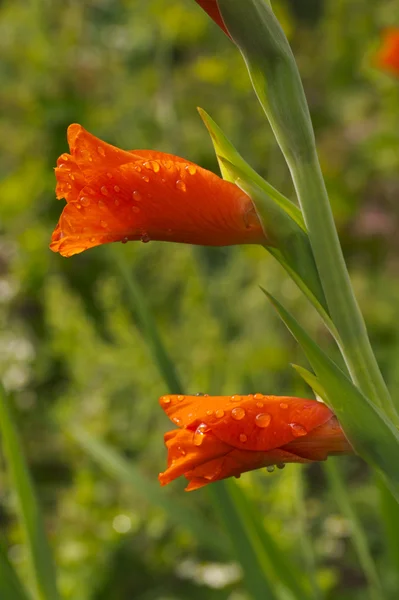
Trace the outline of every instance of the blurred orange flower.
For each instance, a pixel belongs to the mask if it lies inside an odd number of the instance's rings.
[[[230,37],[228,30],[225,26],[218,7],[216,0],[196,0],[197,4],[199,4],[203,9],[228,36]]]
[[[260,394],[228,396],[198,396],[168,395],[160,398],[160,404],[170,418],[179,428],[165,434],[165,441],[168,451],[168,468],[158,476],[162,486],[183,475],[190,481],[186,491],[194,490],[212,482],[233,476],[239,477],[241,473],[263,467],[282,466],[286,463],[305,463],[324,460],[331,454],[348,454],[353,452],[335,416],[327,406],[317,401],[292,397],[267,396]]]
[[[141,240],[145,242],[153,240],[216,246],[252,243],[265,244],[267,240],[250,198],[235,185],[222,179],[213,173],[177,156],[149,150],[124,151],[102,141],[77,124],[68,127],[68,141],[71,153],[60,155],[55,171],[57,182],[56,190],[57,198],[65,198],[67,202],[53,235],[50,248],[64,256],[70,256],[101,244],[118,241]]]
[[[399,28],[391,28],[386,30],[383,34],[381,47],[377,55],[377,63],[380,68],[387,70],[396,75],[399,76]]]

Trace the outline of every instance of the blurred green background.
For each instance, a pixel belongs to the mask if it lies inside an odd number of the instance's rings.
[[[0,4],[0,374],[14,398],[18,423],[54,549],[62,597],[75,600],[246,600],[241,573],[206,489],[183,495],[183,480],[158,491],[157,474],[166,467],[163,433],[171,427],[156,401],[167,389],[153,360],[119,264],[126,260],[131,275],[141,287],[187,393],[206,392],[212,394],[250,393],[311,395],[288,366],[290,362],[307,364],[257,287],[261,284],[286,303],[325,348],[330,338],[298,290],[261,247],[213,249],[161,243],[117,245],[97,248],[67,260],[48,251],[49,238],[64,204],[55,200],[53,168],[59,155],[66,150],[66,127],[76,121],[100,138],[126,149],[151,148],[178,154],[218,173],[210,140],[195,107],[207,109],[248,161],[285,195],[294,196],[288,171],[251,88],[241,57],[226,38],[192,0],[30,0],[3,0]],[[289,37],[301,71],[314,122],[322,164],[347,260],[380,364],[394,395],[399,385],[399,81],[375,69],[373,62],[382,29],[399,23],[398,0],[276,0],[272,3]],[[244,474],[239,483],[258,507],[261,518],[278,543],[304,568],[304,526],[311,536],[321,599],[364,599],[366,580],[351,542],[351,524],[338,508],[321,465],[305,468],[289,466],[282,472]],[[354,458],[339,461],[354,506],[366,528],[372,554],[384,579],[395,579],[384,538],[384,513],[375,481],[363,462]],[[25,543],[15,514],[15,501],[3,461],[0,476],[0,535],[6,543],[11,562],[28,578]],[[122,482],[112,468],[104,470],[69,434],[76,426],[109,444],[136,469],[136,483]],[[204,518],[215,535],[196,536],[173,505],[190,508],[192,519]],[[300,496],[298,473],[304,473],[305,503]]]

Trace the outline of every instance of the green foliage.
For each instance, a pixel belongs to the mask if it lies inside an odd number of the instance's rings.
[[[0,207],[0,336],[1,376],[15,399],[16,417],[55,558],[62,598],[77,600],[186,600],[244,600],[243,576],[231,553],[192,533],[186,522],[178,524],[159,504],[160,494],[214,523],[214,509],[206,491],[183,495],[180,482],[154,493],[157,473],[166,466],[162,435],[169,425],[156,402],[166,388],[144,337],[145,327],[107,248],[97,248],[67,261],[45,249],[63,204],[55,201],[53,168],[58,155],[67,150],[65,133],[68,123],[79,122],[95,134],[123,148],[153,148],[182,155],[217,172],[213,148],[194,107],[204,105],[257,172],[291,200],[294,194],[288,171],[254,95],[237,50],[192,0],[52,2],[9,0],[0,5],[1,116]],[[311,111],[322,166],[344,250],[377,357],[397,400],[399,350],[397,252],[399,144],[398,81],[375,70],[372,57],[382,28],[396,24],[396,0],[273,1],[273,8],[287,33],[299,65]],[[316,314],[278,265],[260,248],[201,249],[174,245],[133,243],[114,247],[139,282],[185,391],[217,393],[260,392],[304,395],[308,393],[287,364],[301,361],[302,353],[265,305],[259,283],[279,298],[334,358],[340,360]],[[303,470],[307,485],[304,505],[316,561],[317,583],[328,600],[361,600],[367,592],[367,580],[348,539],[349,520],[340,514],[318,465]],[[289,465],[282,473],[248,473],[238,483],[256,506],[259,518],[300,571],[306,570],[292,477],[298,467]],[[383,533],[379,514],[387,515],[387,523],[399,522],[393,506],[380,512],[378,489],[363,460],[341,459],[347,492],[367,535],[370,551],[383,580],[396,598],[397,543]],[[14,580],[7,567],[9,562],[23,581],[29,581],[28,552],[21,523],[15,518],[15,490],[9,470],[1,468],[0,521],[10,559],[0,563],[0,596],[6,596]],[[67,433],[76,427],[110,447],[153,485],[146,494],[128,482],[110,478]]]

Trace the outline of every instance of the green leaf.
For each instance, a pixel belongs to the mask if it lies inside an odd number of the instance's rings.
[[[42,600],[57,600],[59,597],[57,589],[55,569],[45,530],[43,519],[18,435],[5,389],[0,384],[0,429],[2,436],[3,448],[7,466],[16,495],[18,509],[29,552],[30,565],[36,586],[38,598]]]
[[[377,476],[376,482],[380,495],[380,515],[382,520],[385,537],[385,543],[386,553],[384,563],[388,569],[388,573],[384,573],[384,581],[392,593],[392,598],[396,597],[399,586],[399,538],[398,534],[399,528],[399,506],[386,484],[381,477]]]
[[[256,185],[302,229],[306,233],[306,229],[302,214],[299,208],[259,175],[242,157],[214,120],[202,109],[198,108],[199,113],[210,134],[212,140],[223,178],[228,181],[235,182],[239,171],[244,179],[252,182]]]
[[[0,544],[0,598],[3,600],[31,600],[31,598],[24,589],[22,584],[12,565],[9,562],[6,552]]]
[[[334,499],[342,513],[351,524],[351,538],[361,566],[365,575],[369,588],[369,595],[371,600],[381,600],[384,596],[382,585],[372,556],[368,546],[368,542],[366,533],[354,507],[348,492],[348,488],[334,459],[330,459],[323,465],[325,470]]]
[[[339,368],[313,341],[289,312],[272,296],[265,291],[266,295],[276,309],[281,318],[303,349],[310,363],[325,391],[327,402],[334,411],[355,451],[382,473],[387,484],[399,503],[399,470],[397,466],[399,462],[399,433],[397,428],[391,423],[380,409],[370,402]]]
[[[94,460],[110,475],[120,482],[130,484],[136,493],[149,503],[164,510],[168,515],[171,521],[178,525],[185,527],[192,533],[195,538],[206,546],[225,552],[227,539],[219,532],[216,536],[214,529],[202,516],[199,512],[191,508],[176,498],[171,498],[160,485],[157,481],[150,481],[143,475],[134,463],[128,461],[105,443],[94,438],[81,429],[75,428],[68,433],[86,452]]]
[[[327,395],[318,378],[312,373],[303,367],[295,364],[290,364],[295,370],[302,378],[312,389],[317,397],[318,397],[325,401],[327,397]]]

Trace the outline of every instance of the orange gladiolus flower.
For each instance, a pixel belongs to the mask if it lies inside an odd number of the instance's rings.
[[[282,466],[286,463],[305,463],[324,460],[331,454],[348,454],[353,452],[335,416],[327,406],[317,401],[292,397],[267,396],[260,394],[241,396],[164,396],[160,398],[160,404],[170,418],[179,428],[165,434],[165,441],[168,451],[168,469],[158,476],[162,486],[183,475],[190,481],[186,491],[197,489],[212,482],[234,476],[238,477],[241,473],[263,467]]]
[[[217,0],[195,0],[201,7],[230,38],[229,33],[224,23],[217,4]]]
[[[140,240],[144,242],[154,240],[216,246],[251,243],[265,244],[267,240],[251,200],[239,187],[184,159],[176,156],[150,150],[124,151],[104,142],[90,134],[78,124],[73,124],[68,129],[69,154],[65,153],[58,159],[55,171],[57,180],[56,193],[58,198],[65,198],[67,204],[53,233],[50,248],[64,256],[70,256],[101,244],[118,241]]]
[[[399,76],[399,28],[390,28],[383,33],[382,45],[377,56],[377,63],[380,68],[387,70],[396,75]]]

